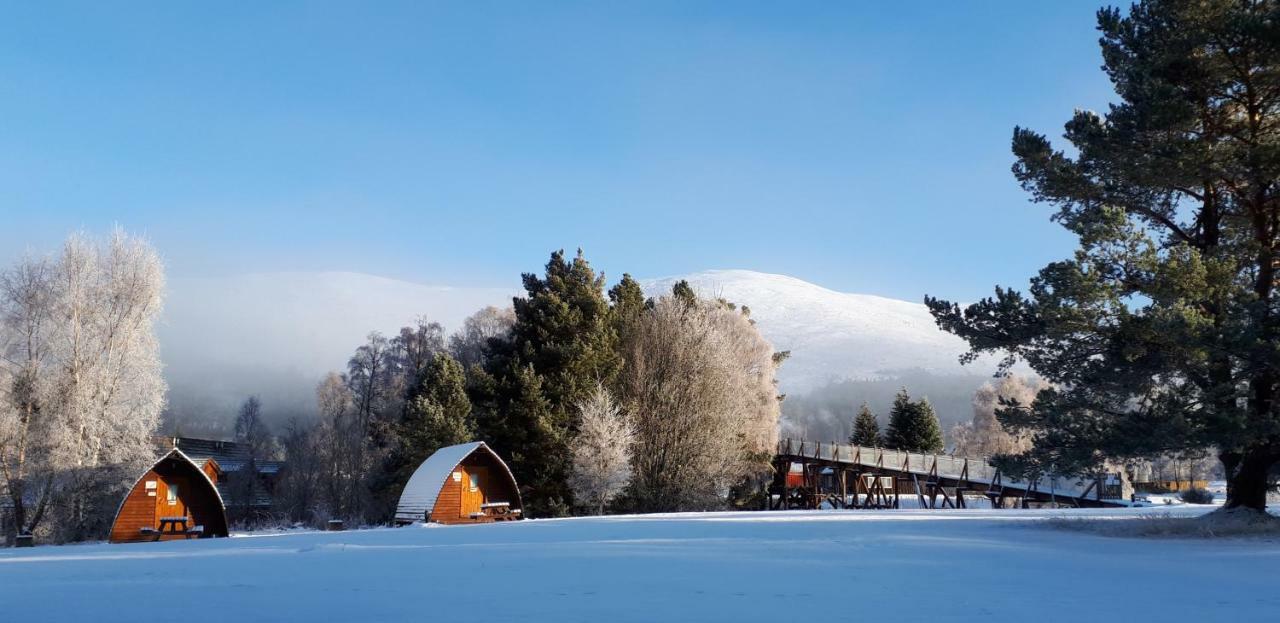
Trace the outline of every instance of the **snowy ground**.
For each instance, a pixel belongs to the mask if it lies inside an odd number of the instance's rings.
[[[1044,517],[1090,515],[1126,520],[1154,510],[1189,516],[1207,507],[1095,511],[943,510],[778,512],[689,514],[536,521],[479,526],[415,527],[329,533],[297,533],[212,540],[122,545],[98,544],[0,551],[0,621],[139,621],[159,616],[184,622],[504,620],[525,621],[862,621],[884,618],[897,621],[1092,620],[1159,621],[1280,621],[1280,542],[1260,540],[1146,540],[1109,538],[1043,527]]]

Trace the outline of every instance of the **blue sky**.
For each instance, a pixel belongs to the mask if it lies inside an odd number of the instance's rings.
[[[128,13],[109,3],[3,2],[0,13],[0,259],[11,259],[27,248],[49,249],[74,228],[104,231],[114,223],[152,238],[176,278],[284,270],[352,270],[429,283],[512,286],[520,272],[539,269],[550,249],[579,247],[614,279],[624,271],[648,277],[715,268],[742,268],[789,274],[835,289],[919,300],[925,292],[968,300],[988,293],[995,282],[1020,286],[1042,264],[1070,253],[1071,241],[1017,186],[1009,171],[1011,130],[1017,123],[1056,135],[1074,108],[1104,108],[1112,95],[1100,66],[1093,2],[842,3],[489,3],[160,3]]]

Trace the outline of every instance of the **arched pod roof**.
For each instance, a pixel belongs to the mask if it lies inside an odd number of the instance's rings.
[[[484,442],[471,442],[439,449],[418,467],[405,485],[397,507],[396,516],[400,518],[416,517],[420,518],[433,509],[443,486],[454,470],[468,457],[477,452],[488,453],[503,469],[514,485],[515,479],[506,463]],[[522,508],[518,488],[515,488],[516,508]]]

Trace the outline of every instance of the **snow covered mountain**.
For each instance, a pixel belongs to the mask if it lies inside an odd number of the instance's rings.
[[[194,419],[228,418],[239,402],[252,393],[262,396],[267,414],[280,417],[309,411],[317,382],[326,371],[343,369],[350,354],[374,329],[389,336],[421,315],[438,322],[451,332],[471,313],[486,305],[507,306],[519,288],[439,287],[350,272],[270,273],[211,279],[173,280],[160,333],[172,408]],[[762,332],[779,349],[793,352],[780,374],[781,390],[795,395],[835,380],[881,378],[909,368],[939,374],[977,373],[973,365],[963,371],[956,361],[965,344],[937,329],[923,304],[866,295],[839,293],[795,278],[742,270],[724,270],[642,281],[649,295],[667,293],[674,282],[686,278],[701,295],[722,297],[749,307]]]
[[[869,295],[836,292],[792,277],[741,270],[714,270],[641,282],[649,296],[668,293],[674,283],[684,278],[702,296],[721,297],[749,308],[759,328],[778,350],[791,350],[791,356],[779,372],[782,389],[798,394],[833,381],[884,377],[908,370],[920,370],[939,375],[990,373],[991,362],[981,362],[961,368],[957,358],[967,350],[963,340],[940,330],[923,304]]]

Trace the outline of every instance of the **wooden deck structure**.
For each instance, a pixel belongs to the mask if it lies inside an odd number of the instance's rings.
[[[843,444],[784,439],[779,442],[774,464],[775,476],[767,496],[770,509],[865,508],[899,508],[903,495],[915,498],[920,508],[967,508],[972,501],[986,499],[993,508],[1025,508],[1051,505],[1078,507],[1125,506],[1127,497],[1121,473],[1106,473],[1084,478],[1047,475],[1030,482],[1007,478],[984,457],[964,457],[941,454],[924,454]]]

